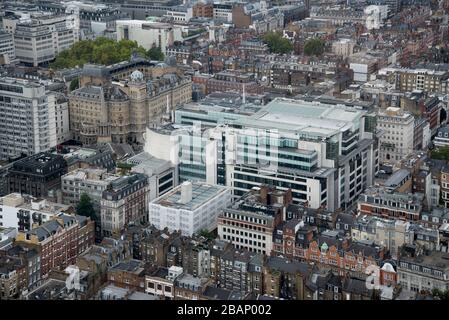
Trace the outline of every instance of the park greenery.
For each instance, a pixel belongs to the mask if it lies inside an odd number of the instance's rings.
[[[263,36],[263,41],[267,44],[269,49],[271,53],[276,53],[283,54],[291,52],[293,50],[293,46],[291,42],[286,38],[283,37],[281,33],[272,31],[267,33]]]
[[[55,69],[59,69],[77,67],[81,67],[86,63],[94,63],[108,65],[127,60],[129,60],[131,54],[135,52],[140,56],[153,60],[163,60],[164,56],[160,48],[151,48],[150,50],[146,50],[142,47],[138,45],[136,41],[126,40],[117,41],[103,37],[99,37],[94,40],[83,40],[76,43],[69,49],[61,52],[50,66]]]
[[[318,38],[314,38],[307,40],[304,45],[304,54],[305,54],[309,56],[319,56],[324,53],[324,49],[325,45],[324,41]]]

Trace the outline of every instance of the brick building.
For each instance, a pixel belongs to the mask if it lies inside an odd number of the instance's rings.
[[[49,221],[38,227],[27,232],[19,232],[16,238],[17,243],[36,248],[41,256],[41,276],[45,277],[53,269],[62,270],[71,264],[75,264],[77,256],[89,248],[94,242],[95,227],[93,221],[83,216],[72,216],[64,214],[60,214]]]
[[[119,287],[144,292],[145,273],[144,264],[142,261],[136,260],[133,259],[125,262],[121,262],[117,264],[108,270],[107,277],[108,281]]]
[[[192,8],[192,13],[193,17],[200,17],[213,18],[214,14],[214,5],[211,3],[196,3]]]
[[[418,221],[423,207],[424,195],[419,193],[412,194],[395,192],[389,192],[381,188],[374,188],[367,189],[358,199],[358,211],[360,214],[375,215],[380,216],[385,218],[405,220],[408,221]]]

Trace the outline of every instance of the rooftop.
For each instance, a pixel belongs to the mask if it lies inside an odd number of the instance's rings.
[[[408,181],[407,177],[411,178],[411,174],[409,170],[405,169],[400,169],[391,175],[384,183],[385,187],[390,188],[395,188],[401,185],[401,182],[403,185],[404,180],[407,179]]]
[[[124,271],[139,274],[144,270],[142,264],[143,263],[139,260],[133,260],[135,259],[124,262],[121,262],[110,268],[110,271]]]
[[[436,251],[432,251],[428,254],[421,254],[414,257],[408,256],[401,256],[399,261],[404,261],[426,266],[439,269],[444,270],[449,274],[449,253]]]
[[[376,203],[377,199],[382,200],[377,204],[386,204],[389,202],[399,203],[407,205],[415,205],[415,210],[411,211],[420,211],[424,197],[424,194],[420,193],[413,193],[415,194],[408,193],[392,192],[380,187],[371,187],[366,189],[363,195],[366,195],[366,200],[361,201],[366,201],[370,203]],[[408,208],[409,212],[412,209]]]
[[[146,152],[142,152],[126,160],[127,163],[136,165],[132,169],[133,172],[145,173],[146,175],[151,176],[155,174],[159,174],[171,168],[172,166],[171,162],[166,160],[160,159],[150,155]]]
[[[70,208],[70,205],[63,204],[50,202],[44,199],[37,199],[33,197],[26,195],[22,195],[19,193],[12,193],[0,198],[0,205],[8,206],[42,212],[54,214],[57,214]]]
[[[199,182],[192,182],[192,196],[190,201],[186,203],[181,203],[181,191],[182,185],[179,186],[153,201],[153,203],[166,207],[170,207],[178,209],[189,210],[194,210],[201,206],[210,201],[219,194],[229,191],[226,187],[215,185],[204,184]]]
[[[251,116],[236,120],[247,126],[256,127],[272,127],[284,130],[320,137],[328,137],[349,129],[355,130],[359,127],[359,122],[365,112],[354,108],[339,104],[331,105],[325,104],[315,101],[298,100],[282,98],[276,98],[265,106],[258,112]]]
[[[76,216],[67,215],[63,214],[59,214],[57,219],[50,220],[38,227],[27,232],[28,234],[37,236],[38,240],[40,242],[56,234],[60,229],[67,228],[77,223],[81,225],[86,222],[86,217],[76,215]]]

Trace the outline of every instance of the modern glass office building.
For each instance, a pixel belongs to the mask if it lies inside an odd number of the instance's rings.
[[[332,210],[346,207],[354,202],[359,194],[368,186],[372,184],[374,175],[378,167],[378,143],[372,126],[368,126],[372,116],[365,110],[336,103],[335,104],[280,98],[272,101],[255,112],[242,112],[240,107],[235,110],[213,106],[192,107],[188,105],[177,110],[175,116],[177,125],[184,128],[177,140],[179,152],[177,161],[180,180],[199,180],[231,187],[234,195],[238,196],[255,186],[263,184],[274,185],[281,189],[292,189],[293,202],[306,204],[313,208],[323,207]],[[151,145],[157,144],[157,138],[147,144],[147,152],[151,153]]]

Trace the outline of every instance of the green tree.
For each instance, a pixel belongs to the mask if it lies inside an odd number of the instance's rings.
[[[442,146],[444,147],[440,147],[437,149],[432,151],[431,153],[431,157],[432,159],[443,160],[449,160],[449,146]]]
[[[215,234],[214,236],[213,232],[209,232],[208,230],[204,229],[203,229],[198,232],[198,235],[202,236],[210,240],[216,239],[215,238]]]
[[[108,65],[126,60],[128,60],[133,52],[135,52],[144,57],[148,56],[146,50],[142,47],[138,45],[136,41],[124,40],[117,41],[103,37],[99,37],[94,40],[85,40],[75,43],[71,48],[60,53],[51,65],[54,69],[70,68],[78,66],[81,67],[86,63],[95,63]]]
[[[282,34],[277,32],[272,31],[267,33],[263,36],[263,41],[267,44],[269,49],[271,53],[276,53],[283,54],[291,52],[293,50],[293,46],[291,42],[287,39],[282,37]]]
[[[127,175],[130,171],[134,165],[124,162],[118,162],[116,166],[117,167],[117,171],[122,175]]]
[[[70,91],[72,91],[79,88],[79,78],[76,78],[72,80],[70,84]]]
[[[432,296],[436,298],[440,298],[442,300],[449,300],[449,289],[445,290],[444,291],[437,288],[433,288],[435,289],[432,289]]]
[[[80,198],[80,200],[77,206],[76,211],[78,215],[89,217],[95,220],[96,216],[91,199],[86,193],[83,193]]]
[[[163,61],[165,57],[160,47],[152,47],[152,48],[148,50],[147,54],[148,58],[152,60]]]
[[[325,42],[318,38],[314,38],[306,41],[304,47],[304,53],[309,56],[320,56],[324,51]]]

